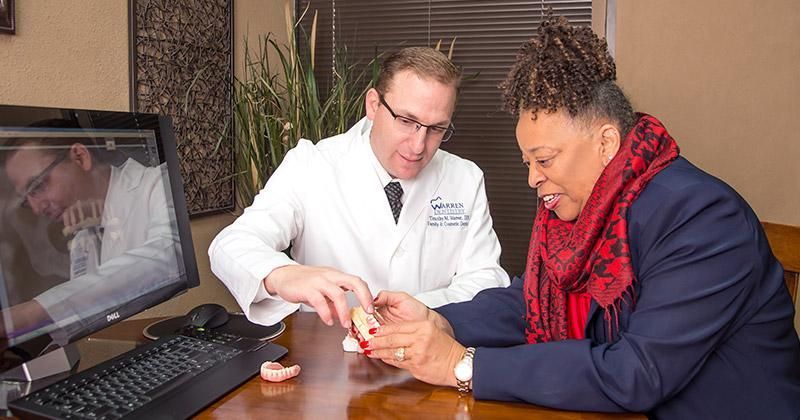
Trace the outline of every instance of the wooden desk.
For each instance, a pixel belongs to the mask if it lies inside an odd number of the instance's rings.
[[[362,418],[516,418],[539,419],[645,419],[642,415],[630,414],[616,415],[559,411],[526,404],[474,400],[471,396],[460,399],[455,389],[429,385],[416,380],[406,372],[354,353],[344,353],[340,345],[346,331],[340,328],[325,326],[314,313],[297,313],[286,320],[287,330],[274,341],[288,348],[290,353],[280,362],[286,366],[297,363],[303,368],[299,376],[283,383],[269,383],[256,377],[232,392],[199,414],[198,418]],[[142,328],[154,320],[126,321],[92,336],[88,342],[110,340],[146,341],[141,334]]]

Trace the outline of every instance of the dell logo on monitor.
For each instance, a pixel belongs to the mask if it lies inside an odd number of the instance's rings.
[[[109,314],[106,316],[107,320],[107,322],[111,322],[116,320],[120,318],[120,316],[119,312],[114,312],[110,314]]]

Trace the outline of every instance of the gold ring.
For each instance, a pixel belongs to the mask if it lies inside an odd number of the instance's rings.
[[[395,351],[394,355],[397,362],[403,362],[405,359],[405,349],[404,347],[400,347]]]

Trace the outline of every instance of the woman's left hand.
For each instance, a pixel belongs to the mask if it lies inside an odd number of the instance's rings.
[[[368,351],[368,357],[380,359],[386,363],[409,371],[415,378],[428,383],[436,385],[456,386],[456,380],[453,371],[456,364],[464,356],[465,348],[435,325],[431,320],[425,321],[396,323],[384,325],[378,328],[377,332],[369,342]]]

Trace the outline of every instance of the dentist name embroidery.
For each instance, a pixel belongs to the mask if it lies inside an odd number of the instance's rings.
[[[432,211],[428,223],[429,227],[442,228],[463,228],[467,226],[471,215],[466,214],[465,207],[463,202],[450,202],[444,201],[439,195],[435,198],[429,201]]]

